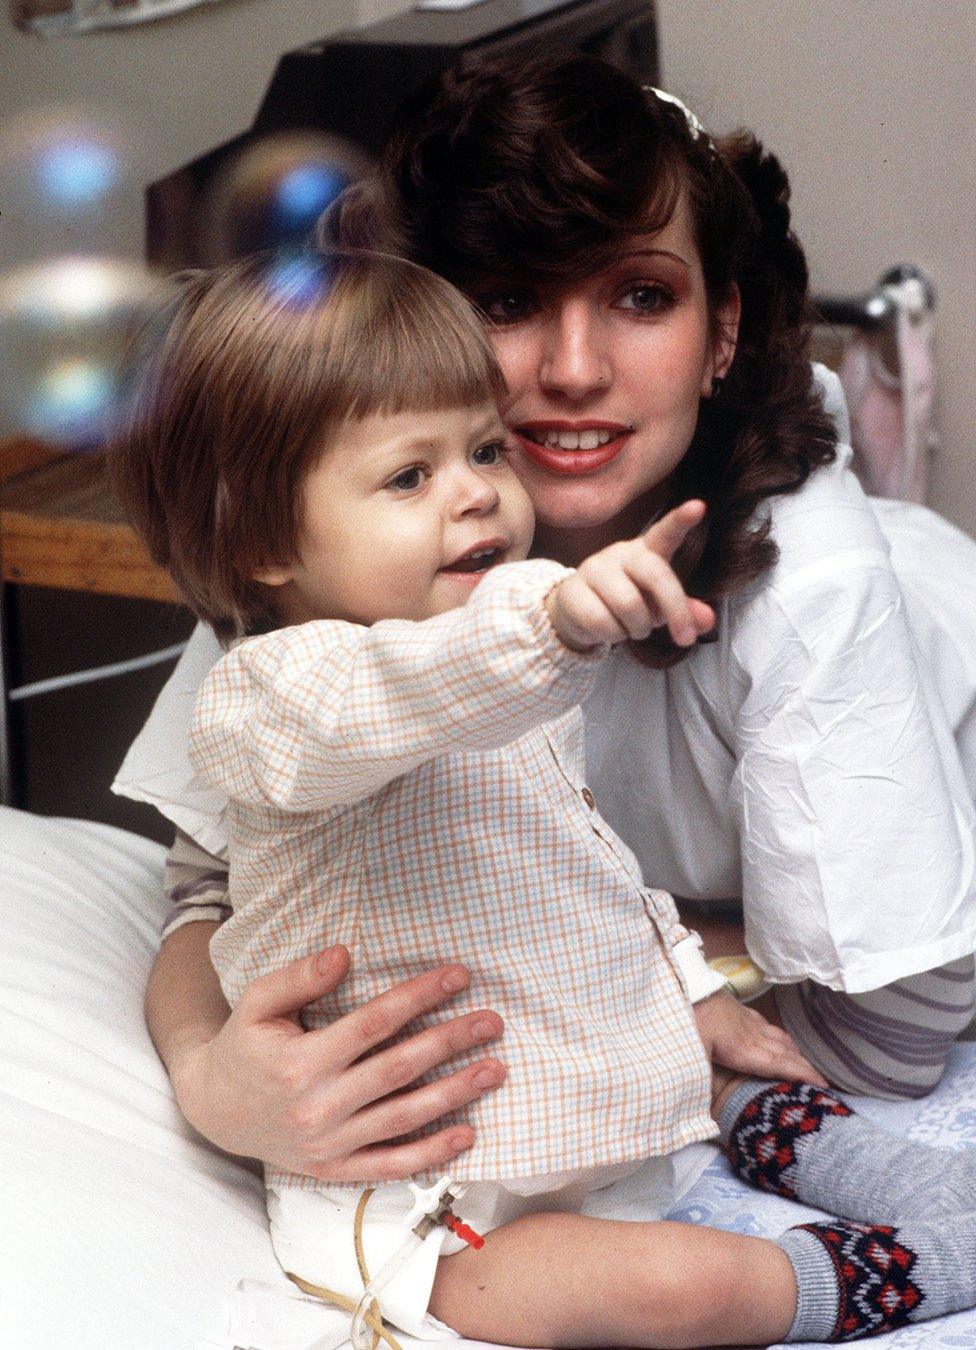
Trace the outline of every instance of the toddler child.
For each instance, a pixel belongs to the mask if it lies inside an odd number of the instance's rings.
[[[196,767],[229,795],[231,916],[213,937],[212,959],[232,1004],[255,977],[335,941],[353,952],[353,974],[336,994],[307,1007],[304,1025],[317,1028],[436,960],[462,961],[477,972],[479,994],[506,1017],[507,1084],[475,1106],[476,1144],[451,1170],[464,1220],[491,1235],[480,1252],[436,1224],[378,1295],[383,1316],[422,1338],[440,1334],[429,1311],[471,1337],[527,1345],[702,1345],[850,1339],[976,1303],[976,1172],[967,1159],[892,1140],[814,1084],[732,1081],[712,1104],[710,1074],[689,998],[715,989],[669,895],[645,887],[635,858],[602,820],[583,780],[580,702],[610,644],[644,636],[660,621],[686,646],[712,625],[711,609],[687,596],[667,562],[704,508],[687,502],[634,540],[609,546],[574,570],[528,555],[534,523],[530,502],[509,464],[496,402],[505,393],[488,342],[467,302],[442,279],[396,258],[365,254],[280,263],[259,256],[186,281],[135,364],[131,410],[118,442],[116,478],[135,522],[188,601],[230,647],[202,689],[190,747]],[[736,1169],[758,1184],[852,1219],[799,1226],[774,1242],[677,1223],[622,1224],[579,1213],[586,1192],[715,1131],[710,1104]],[[406,1184],[331,1186],[269,1167],[268,1204],[275,1253],[293,1279],[352,1307],[401,1242],[414,1194]],[[388,1137],[410,1133],[417,1124],[393,1097],[380,1104]]]

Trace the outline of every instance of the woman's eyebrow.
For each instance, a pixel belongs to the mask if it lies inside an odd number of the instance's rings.
[[[636,249],[629,252],[621,261],[626,261],[632,258],[649,257],[664,257],[673,260],[686,269],[690,269],[690,264],[686,259],[670,250],[649,248],[647,249]]]

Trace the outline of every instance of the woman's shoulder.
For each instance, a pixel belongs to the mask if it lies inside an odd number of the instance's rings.
[[[797,493],[769,500],[760,519],[769,521],[770,536],[777,548],[777,558],[767,570],[726,599],[727,619],[736,627],[750,620],[761,625],[771,621],[774,613],[789,621],[789,615],[820,599],[825,605],[836,592],[872,586],[875,575],[891,571],[888,543],[869,502],[852,472],[832,464],[816,470]]]
[[[836,577],[859,562],[884,568],[888,565],[888,545],[875,513],[852,468],[849,422],[844,394],[837,375],[823,366],[815,365],[814,372],[824,405],[834,421],[838,439],[834,460],[814,470],[798,491],[768,498],[756,519],[769,521],[770,534],[777,547],[777,559],[771,568],[740,594],[740,605],[791,589],[827,580],[832,572]]]
[[[846,612],[860,603],[865,616],[884,605],[894,585],[888,541],[871,503],[853,471],[846,406],[838,377],[823,367],[814,368],[825,407],[835,422],[838,435],[837,453],[831,462],[815,469],[797,491],[768,498],[757,514],[756,523],[767,523],[777,552],[775,561],[766,571],[728,598],[723,606],[730,662],[749,668],[758,661],[761,666],[787,636],[803,643],[810,627],[825,623],[840,604]]]

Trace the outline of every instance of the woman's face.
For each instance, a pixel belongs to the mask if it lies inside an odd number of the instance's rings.
[[[492,320],[491,337],[508,384],[509,396],[502,411],[517,443],[513,463],[534,503],[538,520],[537,545],[573,562],[571,555],[640,529],[655,508],[661,486],[686,453],[696,426],[700,399],[709,395],[713,377],[724,374],[732,358],[739,307],[737,294],[715,316],[710,316],[702,269],[683,198],[670,221],[659,233],[631,237],[610,266],[579,281],[514,287],[488,284],[474,295]]]

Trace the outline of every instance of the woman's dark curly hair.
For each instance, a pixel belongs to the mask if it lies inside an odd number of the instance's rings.
[[[809,356],[808,272],[801,247],[790,229],[789,182],[777,160],[746,132],[715,141],[693,131],[680,108],[639,87],[619,70],[588,56],[571,56],[513,67],[483,65],[466,72],[451,71],[408,101],[374,175],[349,192],[322,226],[323,236],[339,244],[389,248],[425,265],[475,296],[485,278],[558,282],[592,274],[610,263],[628,235],[661,229],[685,191],[713,314],[737,285],[743,309],[734,358],[717,395],[702,402],[697,429],[687,453],[669,483],[665,509],[695,495],[709,504],[706,522],[688,538],[674,563],[691,593],[711,601],[741,588],[772,565],[777,553],[761,503],[773,495],[793,492],[834,455],[835,432],[815,386]],[[687,654],[661,629],[634,650],[653,666],[669,666]]]

